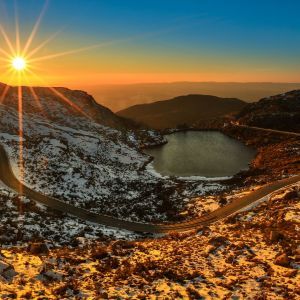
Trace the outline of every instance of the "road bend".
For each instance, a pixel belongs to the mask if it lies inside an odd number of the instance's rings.
[[[216,210],[206,215],[198,217],[193,219],[175,223],[152,224],[133,222],[116,218],[114,217],[95,213],[82,208],[76,207],[72,205],[53,197],[45,195],[28,187],[19,181],[15,176],[12,170],[8,155],[3,146],[0,145],[0,179],[5,185],[18,193],[55,210],[62,212],[69,215],[77,217],[83,220],[115,228],[138,232],[160,233],[177,232],[181,232],[191,230],[196,230],[229,216],[252,205],[263,198],[268,196],[276,191],[300,181],[300,175],[287,178],[267,184],[252,192],[244,196],[234,199],[231,203]]]

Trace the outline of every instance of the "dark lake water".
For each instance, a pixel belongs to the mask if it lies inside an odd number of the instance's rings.
[[[225,135],[219,132],[211,131],[189,131],[174,133],[166,136],[168,143],[162,146],[145,150],[146,153],[154,157],[153,166],[155,171],[163,175],[188,177],[189,176],[220,177],[231,176],[243,169],[247,169],[250,162],[255,156],[255,150],[246,146],[240,142]]]

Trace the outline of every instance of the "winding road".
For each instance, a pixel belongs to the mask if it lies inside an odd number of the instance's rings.
[[[263,128],[260,127],[250,126],[234,123],[231,123],[233,126],[243,128],[255,130],[260,131],[274,133],[282,135],[287,135],[295,137],[300,137],[300,133],[294,132],[283,131],[279,130]]]
[[[293,184],[300,182],[300,175],[298,175],[273,182],[263,186],[256,190],[242,197],[234,199],[231,203],[203,216],[189,220],[176,223],[154,224],[132,222],[115,218],[107,215],[97,214],[81,208],[76,207],[60,200],[37,192],[23,184],[16,178],[12,170],[8,156],[3,146],[0,145],[0,179],[5,185],[18,193],[58,211],[77,217],[83,220],[111,227],[129,230],[130,231],[156,233],[180,232],[197,229],[210,224],[233,214],[252,205],[252,204],[273,193],[278,190]]]

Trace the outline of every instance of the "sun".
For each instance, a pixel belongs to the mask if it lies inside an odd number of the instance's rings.
[[[12,66],[15,70],[20,71],[24,70],[26,67],[26,62],[25,58],[21,57],[16,57],[14,58],[13,58],[12,62]]]

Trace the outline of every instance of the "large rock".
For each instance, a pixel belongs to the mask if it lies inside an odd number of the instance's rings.
[[[276,257],[274,262],[275,264],[280,266],[287,267],[290,265],[290,260],[286,253],[282,253],[284,254],[279,255]]]
[[[96,249],[92,251],[91,256],[94,259],[101,259],[105,258],[109,256],[109,253],[106,247],[97,247]]]
[[[207,242],[210,242],[208,243],[217,247],[220,247],[221,246],[229,243],[226,237],[220,236],[215,236],[217,237],[213,237]]]
[[[286,192],[283,198],[285,200],[289,200],[294,199],[298,197],[298,194],[296,190],[294,190]]]
[[[0,278],[2,277],[4,279],[10,282],[13,280],[14,276],[18,274],[15,270],[13,266],[3,261],[0,261]]]
[[[38,255],[47,255],[49,252],[48,246],[44,243],[33,243],[28,246],[28,250],[31,254]]]
[[[284,237],[283,236],[280,232],[279,232],[276,230],[272,230],[271,232],[270,230],[269,236],[269,240],[272,242],[277,242]]]

